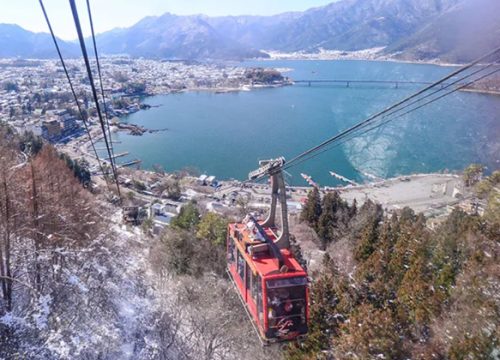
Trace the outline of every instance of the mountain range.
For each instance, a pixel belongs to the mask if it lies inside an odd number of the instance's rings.
[[[466,62],[496,46],[500,46],[500,0],[342,0],[322,7],[315,8],[302,12],[293,12],[270,16],[238,16],[208,17],[203,15],[179,16],[168,13],[158,16],[146,17],[131,27],[112,30],[98,35],[97,40],[100,51],[105,54],[128,54],[135,57],[180,59],[243,59],[268,56],[265,51],[314,53],[322,49],[352,51],[378,47],[384,47],[380,55],[409,60],[438,60],[448,62]],[[31,57],[42,58],[56,56],[49,34],[29,32],[15,25],[0,24],[0,57]],[[73,42],[59,41],[66,56],[78,56],[79,51],[77,44]]]

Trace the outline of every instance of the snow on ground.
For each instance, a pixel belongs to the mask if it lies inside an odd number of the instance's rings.
[[[269,351],[262,349],[239,301],[229,282],[213,274],[207,274],[200,278],[173,276],[167,273],[159,273],[151,264],[151,242],[156,240],[145,236],[140,229],[126,226],[121,223],[121,213],[118,211],[112,215],[111,225],[85,248],[79,250],[59,248],[52,252],[65,259],[60,263],[47,262],[53,278],[44,280],[46,285],[43,292],[29,308],[28,312],[19,308],[0,317],[0,326],[7,326],[12,329],[12,346],[15,351],[30,359],[121,359],[147,360],[154,359],[186,359],[201,358],[218,360],[236,358],[244,360],[269,358]]]

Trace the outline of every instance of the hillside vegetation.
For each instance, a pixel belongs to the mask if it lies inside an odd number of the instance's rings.
[[[311,289],[311,331],[305,343],[291,345],[287,351],[288,359],[486,359],[498,357],[500,349],[500,270],[499,260],[500,220],[500,171],[475,185],[480,196],[488,201],[484,216],[466,214],[457,208],[438,228],[430,229],[426,226],[426,219],[407,208],[393,215],[384,214],[382,207],[369,201],[358,209],[345,203],[336,193],[329,193],[321,201],[317,191],[312,191],[302,215],[303,220],[313,227],[326,251],[322,270],[315,274]]]
[[[19,136],[6,126],[0,126],[0,359],[44,359],[226,359],[234,355],[240,359],[263,359],[267,357],[254,334],[234,290],[224,276],[226,219],[211,213],[201,214],[194,203],[186,205],[174,222],[172,228],[160,236],[149,235],[148,222],[142,228],[123,226],[120,209],[108,203],[105,194],[93,194],[85,187],[88,183],[81,166],[75,167],[76,162],[60,156],[53,147],[30,135]]]

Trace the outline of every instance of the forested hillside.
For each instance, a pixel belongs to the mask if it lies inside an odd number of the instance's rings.
[[[311,333],[303,344],[290,346],[287,352],[287,359],[491,359],[499,357],[500,345],[500,250],[500,172],[496,171],[489,177],[474,185],[478,179],[467,176],[487,205],[484,215],[469,215],[457,209],[437,228],[431,229],[426,226],[426,219],[407,208],[396,214],[384,214],[381,206],[368,201],[359,208],[347,204],[335,193],[329,193],[321,200],[317,191],[313,189],[301,217],[315,230],[322,245],[326,250],[322,270],[315,274],[311,289]]]
[[[314,232],[318,247],[326,251],[321,269],[311,271],[310,333],[304,342],[288,344],[283,352],[280,347],[262,348],[225,273],[225,243],[227,222],[240,218],[249,209],[243,208],[231,218],[205,211],[195,202],[187,203],[168,228],[158,235],[147,220],[140,228],[122,224],[120,209],[106,201],[104,194],[90,192],[85,164],[62,158],[55,149],[30,135],[18,136],[6,127],[0,127],[0,358],[70,359],[265,359],[269,358],[308,359],[485,359],[498,357],[500,342],[500,250],[500,171],[481,180],[481,166],[474,165],[464,172],[466,184],[474,188],[484,208],[484,213],[469,215],[456,208],[438,227],[430,228],[424,217],[407,208],[392,214],[385,214],[380,205],[367,201],[361,206],[346,203],[337,192],[329,192],[322,199],[318,191],[312,190],[301,216],[302,223]],[[301,262],[305,262],[298,237],[293,243],[293,250]]]
[[[158,237],[150,231],[150,222],[141,227],[123,225],[120,208],[107,202],[106,193],[91,193],[85,164],[60,155],[55,149],[31,135],[19,136],[6,126],[0,126],[0,359],[147,359],[224,359],[235,353],[239,359],[267,358],[247,321],[236,294],[223,274],[225,228],[228,220],[210,213],[201,215],[195,204],[187,205],[170,230]]]

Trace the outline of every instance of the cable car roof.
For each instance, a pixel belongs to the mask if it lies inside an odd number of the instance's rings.
[[[256,272],[263,277],[274,277],[274,275],[283,277],[306,276],[307,274],[292,254],[290,250],[286,249],[281,249],[280,251],[283,263],[287,267],[287,272],[281,272],[279,262],[277,258],[273,256],[271,251],[258,254],[253,256],[246,251],[247,246],[261,244],[265,243],[255,239],[251,236],[250,231],[246,225],[241,223],[235,223],[229,225],[231,231],[231,235],[236,238],[236,243],[247,261],[253,272]],[[267,236],[272,240],[276,240],[276,235],[272,228],[264,227]],[[242,235],[240,242],[234,235],[236,230]]]

